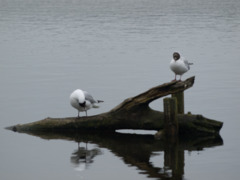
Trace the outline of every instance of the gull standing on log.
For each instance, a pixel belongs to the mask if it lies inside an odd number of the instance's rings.
[[[180,75],[180,80],[181,82],[181,78],[183,74],[189,70],[190,70],[190,65],[194,64],[192,63],[190,63],[182,57],[180,55],[178,52],[174,52],[173,54],[173,58],[170,63],[170,68],[175,74],[175,79],[174,79],[176,82],[176,76],[179,75]]]
[[[73,91],[70,96],[70,103],[72,106],[73,107],[78,110],[78,117],[80,117],[80,112],[86,111],[86,117],[87,115],[87,110],[91,109],[92,108],[98,108],[99,106],[97,104],[104,101],[100,100],[95,100],[92,96],[92,95],[87,92],[80,89],[76,89],[78,90]]]

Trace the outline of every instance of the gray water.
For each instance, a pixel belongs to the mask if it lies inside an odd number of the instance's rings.
[[[240,98],[239,92],[240,86],[240,74],[238,69],[240,65],[240,0],[235,0],[0,0],[0,135],[1,146],[0,151],[0,178],[5,180],[22,179],[153,179],[215,179],[222,180],[239,178],[240,158],[239,118]],[[80,137],[45,135],[33,136],[25,134],[14,133],[3,128],[11,125],[27,123],[50,117],[62,117],[77,116],[77,112],[69,105],[69,95],[74,89],[81,88],[88,91],[96,97],[105,101],[99,109],[90,110],[87,114],[92,115],[108,111],[120,103],[125,99],[136,95],[152,87],[172,80],[175,76],[169,69],[169,62],[174,51],[179,51],[185,58],[194,63],[190,71],[183,75],[183,79],[192,76],[196,76],[194,87],[185,92],[185,111],[190,111],[194,114],[202,114],[209,118],[224,122],[221,132],[222,140],[215,142],[207,142],[197,148],[198,144],[184,149],[179,150],[181,159],[177,175],[173,173],[173,168],[168,166],[166,159],[168,152],[165,144],[153,139],[152,135],[117,134],[111,135],[79,135]],[[151,107],[158,110],[162,110],[162,99],[152,102]],[[94,155],[89,159],[78,159],[87,150]]]

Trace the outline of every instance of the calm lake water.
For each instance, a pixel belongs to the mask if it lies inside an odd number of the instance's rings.
[[[5,180],[22,179],[49,179],[53,180],[66,179],[180,179],[192,180],[213,179],[223,180],[228,179],[235,180],[239,179],[240,157],[240,138],[238,133],[240,126],[239,112],[240,106],[240,75],[239,71],[240,63],[240,0],[234,0],[0,0],[0,140],[1,144],[0,153],[0,178]],[[90,110],[87,114],[92,115],[108,111],[120,103],[125,99],[136,95],[152,87],[172,80],[175,76],[169,69],[169,64],[173,51],[179,51],[185,58],[194,63],[190,71],[183,76],[183,79],[196,75],[194,87],[185,92],[185,111],[190,111],[194,114],[202,114],[209,118],[224,122],[221,132],[221,139],[210,141],[199,140],[188,142],[181,142],[173,149],[177,152],[168,152],[169,144],[154,140],[153,135],[142,135],[117,133],[110,135],[99,134],[61,135],[52,134],[35,136],[24,134],[14,133],[3,128],[8,126],[36,121],[48,117],[63,117],[76,116],[77,112],[69,105],[69,95],[74,89],[81,88],[88,91],[96,97],[105,101],[99,109]],[[162,98],[150,104],[152,108],[162,110]],[[179,161],[174,167],[172,161]]]

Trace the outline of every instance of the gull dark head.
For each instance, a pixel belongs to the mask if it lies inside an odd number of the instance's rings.
[[[174,52],[173,55],[173,59],[176,61],[180,59],[180,54],[178,52]]]
[[[80,107],[85,107],[86,103],[86,101],[82,102],[84,103],[79,103]]]

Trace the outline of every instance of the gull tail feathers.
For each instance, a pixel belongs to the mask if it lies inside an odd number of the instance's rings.
[[[95,108],[99,108],[100,106],[96,104],[92,104],[94,105],[91,107]]]
[[[94,108],[98,108],[101,107],[97,104],[98,103],[101,103],[105,101],[101,100],[98,100],[97,99],[97,103],[95,103],[94,103],[92,107]]]

